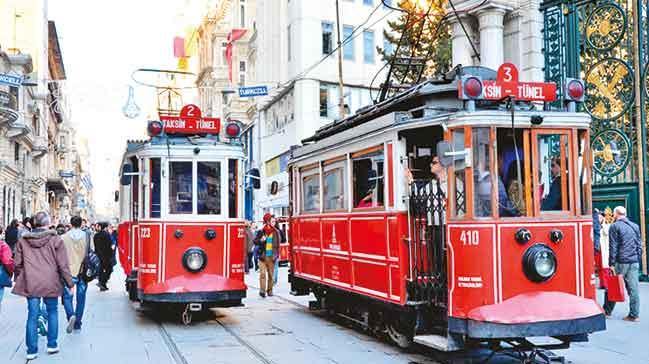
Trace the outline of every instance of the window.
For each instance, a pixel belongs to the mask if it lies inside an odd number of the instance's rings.
[[[360,152],[352,156],[354,206],[354,208],[371,208],[382,207],[384,203],[384,180],[383,176],[384,164],[383,146],[379,146],[366,151]]]
[[[350,60],[354,60],[354,42],[352,36],[353,30],[353,26],[345,25],[343,27],[343,42],[345,42],[343,46],[343,53],[344,59]]]
[[[305,212],[320,212],[320,182],[318,172],[310,175],[304,176],[302,179],[302,210]]]
[[[228,43],[224,41],[221,45],[221,63],[222,65],[226,65],[227,63],[227,45]]]
[[[394,51],[394,47],[393,45],[386,36],[384,36],[383,43],[383,48],[386,55],[392,55]]]
[[[197,213],[201,215],[217,215],[221,214],[221,162],[197,162],[197,193],[198,197],[197,202]]]
[[[150,214],[151,218],[159,218],[161,215],[161,184],[161,163],[160,158],[150,158],[150,193],[151,197],[150,206]]]
[[[364,63],[374,63],[375,59],[374,38],[374,32],[367,30],[363,32],[364,55]]]
[[[319,102],[320,116],[323,117],[327,117],[329,116],[328,109],[328,86],[325,84],[320,84],[319,98]]]
[[[241,86],[245,86],[246,72],[246,62],[244,61],[240,61],[239,64],[239,85]]]
[[[369,6],[373,5],[373,0],[363,0],[363,4],[365,5],[369,5]]]
[[[287,47],[288,59],[290,62],[291,58],[291,27],[292,26],[288,25],[287,30]]]
[[[525,179],[526,175],[525,166],[525,153],[523,149],[523,134],[529,132],[517,129],[513,132],[511,128],[501,128],[497,130],[497,143],[498,147],[497,164],[498,168],[497,191],[496,198],[497,196],[498,215],[501,217],[511,217],[526,216],[528,213],[527,207],[531,206],[525,189],[531,189],[531,186],[525,186]]]
[[[578,158],[578,163],[579,183],[578,183],[581,202],[581,215],[590,215],[592,210],[591,185],[591,180],[592,176],[590,174],[592,157],[591,156],[589,138],[589,134],[587,130],[579,130],[578,135],[578,140],[579,144],[578,148],[579,152]]]
[[[474,209],[474,213],[476,217],[488,217],[492,216],[492,202],[493,180],[491,173],[490,142],[490,128],[474,128],[472,132],[472,145],[474,169],[474,199],[473,203]]]
[[[322,22],[322,54],[330,54],[333,50],[333,24],[329,22]]]
[[[20,156],[20,144],[16,142],[14,142],[14,160],[17,164],[19,162]]]
[[[346,209],[345,172],[345,165],[343,161],[335,165],[326,169],[323,174],[323,202],[325,211],[337,211]]]
[[[539,186],[540,206],[540,211],[561,211],[569,209],[568,186],[568,176],[567,171],[569,166],[566,147],[567,143],[567,134],[560,134],[540,134],[536,136],[536,144],[538,160],[537,173],[537,182]]]
[[[449,199],[452,199],[451,203],[453,207],[451,210],[453,216],[460,217],[466,216],[467,206],[465,185],[466,159],[464,158],[456,158],[453,167],[453,174],[450,182],[453,186],[452,190],[453,192],[449,195]],[[465,134],[463,129],[457,129],[452,131],[452,143],[453,151],[457,152],[465,150]]]
[[[192,162],[188,161],[181,162],[170,162],[169,193],[169,210],[170,214],[191,214],[193,211],[192,207],[193,203],[193,185]]]
[[[242,28],[246,28],[245,8],[245,2],[246,1],[242,0],[240,2],[240,27]]]
[[[237,160],[233,159],[228,159],[228,188],[229,186],[228,194],[229,218],[238,218],[238,165]]]

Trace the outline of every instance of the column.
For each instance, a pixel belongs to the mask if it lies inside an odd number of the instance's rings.
[[[454,15],[451,19],[452,35],[452,67],[460,64],[463,66],[473,66],[473,51],[469,39],[466,35],[460,23]],[[466,16],[460,16],[464,25],[464,27],[469,35],[472,36],[472,28],[469,22],[470,18]]]
[[[481,65],[496,70],[503,62],[504,52],[503,21],[506,10],[499,8],[491,7],[479,11],[478,16],[480,36],[480,53]]]

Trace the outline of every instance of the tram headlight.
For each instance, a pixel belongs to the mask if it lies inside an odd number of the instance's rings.
[[[523,257],[523,270],[528,279],[534,282],[543,282],[548,280],[555,275],[557,268],[557,259],[553,250],[546,245],[538,243],[527,249]]]
[[[202,249],[198,248],[189,248],[183,255],[182,262],[183,260],[183,266],[189,271],[194,273],[199,272],[204,269],[207,263],[207,257],[205,253]]]

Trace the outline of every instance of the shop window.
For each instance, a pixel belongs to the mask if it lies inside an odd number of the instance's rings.
[[[182,162],[170,162],[169,191],[169,210],[170,214],[192,214],[193,188],[192,161],[184,161]]]
[[[492,205],[493,177],[491,173],[491,166],[492,164],[490,150],[490,128],[474,128],[472,131],[472,148],[474,168],[474,199],[473,204],[475,217],[488,217],[492,216]]]
[[[324,207],[324,211],[337,211],[346,209],[346,200],[344,163],[339,163],[337,166],[328,168],[323,172],[323,185]]]
[[[302,210],[305,212],[320,212],[320,182],[318,172],[310,175],[304,176],[302,179]]]
[[[221,162],[197,162],[197,213],[201,215],[217,215],[221,214]]]
[[[159,218],[161,214],[161,163],[160,158],[151,158],[150,161],[150,193],[151,197],[150,208],[150,214],[151,218]]]
[[[354,208],[375,208],[384,206],[384,159],[383,146],[372,148],[372,150],[355,154],[352,161],[353,173],[353,180]]]

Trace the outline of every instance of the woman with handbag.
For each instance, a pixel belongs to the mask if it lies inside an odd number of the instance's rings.
[[[11,278],[14,270],[14,261],[12,257],[12,251],[9,245],[4,241],[0,239],[0,314],[2,306],[2,301],[4,294],[4,289],[12,286]],[[4,229],[0,226],[0,233],[1,235]]]

